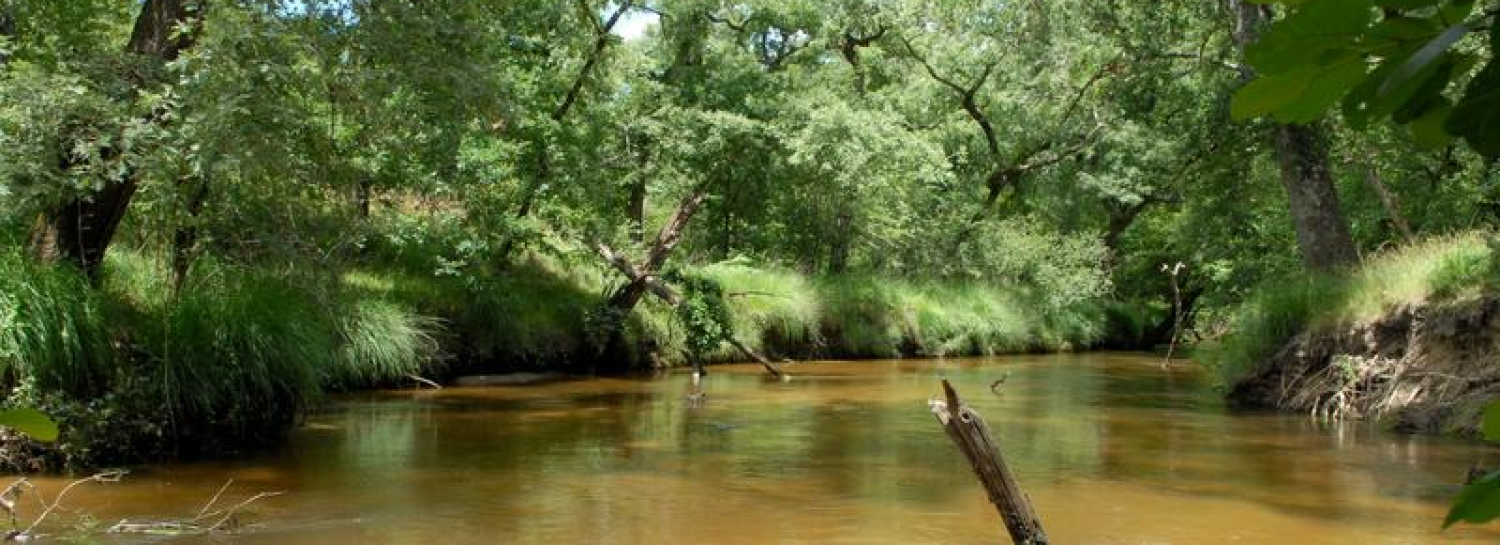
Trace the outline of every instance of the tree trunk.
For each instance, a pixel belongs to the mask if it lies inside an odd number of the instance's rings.
[[[628,215],[630,240],[636,244],[644,244],[645,220],[645,209],[647,194],[646,181],[644,177],[640,177],[631,185],[628,206]]]
[[[832,238],[828,266],[828,272],[835,275],[844,273],[847,269],[850,250],[854,236],[852,229],[852,213],[847,209],[848,203],[843,201],[839,205],[841,209],[835,221],[835,231]]]
[[[357,182],[356,191],[356,201],[358,217],[363,220],[369,220],[371,213],[371,209],[373,197],[373,191],[372,182],[368,175],[362,174]]]
[[[1414,232],[1401,210],[1399,202],[1382,181],[1377,168],[1374,164],[1369,164],[1366,168],[1365,183],[1379,198],[1392,224],[1405,243],[1410,244],[1414,243],[1416,239]]]
[[[603,244],[596,245],[596,249],[603,258],[628,279],[627,283],[616,289],[605,303],[602,315],[612,318],[614,322],[609,324],[597,359],[609,363],[611,368],[622,370],[629,359],[629,351],[624,338],[624,319],[639,303],[646,293],[651,292],[670,305],[679,304],[682,298],[659,280],[658,275],[671,253],[681,241],[687,224],[701,208],[707,197],[707,185],[703,184],[693,189],[679,204],[677,209],[658,234],[641,265],[637,266],[624,256]]]
[[[1316,125],[1278,125],[1271,138],[1280,168],[1299,247],[1305,265],[1310,271],[1328,272],[1348,267],[1358,262],[1358,255],[1346,221],[1342,215],[1336,188],[1329,167],[1328,144],[1321,128]],[[1232,0],[1237,13],[1233,34],[1242,56],[1245,49],[1258,40],[1261,25],[1270,18],[1269,7],[1256,5],[1239,0]],[[1241,81],[1249,81],[1255,76],[1247,63],[1242,63]]]
[[[121,179],[107,182],[101,190],[92,194],[73,198],[50,211],[47,219],[36,226],[31,235],[31,247],[34,254],[42,260],[68,262],[77,265],[92,282],[98,283],[100,265],[137,189],[138,183],[135,172],[129,172]],[[194,43],[199,25],[192,19],[200,13],[207,3],[182,0],[146,0],[136,20],[126,51],[159,62],[169,62]],[[137,87],[146,87],[153,82],[136,81]],[[181,25],[189,25],[189,32],[177,32]]]
[[[1297,239],[1305,266],[1311,271],[1328,272],[1346,268],[1358,263],[1358,255],[1346,221],[1342,215],[1336,188],[1329,169],[1328,147],[1324,136],[1318,127],[1306,125],[1285,125],[1277,127],[1273,137],[1282,179],[1286,190]]]

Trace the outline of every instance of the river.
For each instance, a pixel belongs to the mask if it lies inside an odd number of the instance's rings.
[[[756,366],[712,367],[702,408],[688,406],[686,374],[636,379],[591,379],[531,386],[367,393],[337,399],[309,418],[284,448],[231,461],[157,466],[135,470],[122,483],[86,485],[72,492],[66,504],[107,524],[124,517],[192,515],[229,478],[236,479],[223,501],[234,502],[260,490],[286,493],[251,505],[240,518],[250,525],[226,541],[245,544],[592,543],[651,544],[1006,544],[998,515],[926,407],[945,376],[990,423],[1055,544],[1341,544],[1495,543],[1500,530],[1470,527],[1438,531],[1447,504],[1470,463],[1499,461],[1496,449],[1464,441],[1392,434],[1366,424],[1323,424],[1298,415],[1238,415],[1224,409],[1206,372],[1186,366],[1164,371],[1156,358],[1126,354],[1085,354],[932,361],[817,362],[788,365],[791,381],[772,381]],[[224,537],[149,538],[152,543],[225,543]],[[64,481],[49,477],[39,482],[52,495]],[[143,542],[134,536],[102,538],[105,543]],[[997,395],[987,385],[1009,373]]]

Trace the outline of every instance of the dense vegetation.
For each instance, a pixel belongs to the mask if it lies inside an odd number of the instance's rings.
[[[1312,47],[1297,29],[1345,16],[1318,0],[1293,8],[1222,2],[1114,3],[881,0],[382,1],[0,0],[0,370],[12,404],[39,407],[62,420],[67,459],[81,462],[235,448],[272,439],[323,393],[471,373],[524,369],[609,372],[764,354],[773,358],[931,356],[1156,345],[1170,340],[1179,321],[1193,342],[1251,330],[1221,346],[1222,360],[1246,364],[1289,336],[1333,290],[1306,282],[1341,282],[1352,313],[1396,296],[1379,271],[1328,281],[1378,251],[1401,256],[1392,274],[1422,276],[1424,289],[1462,290],[1500,213],[1490,119],[1452,112],[1493,113],[1494,2],[1365,2],[1339,39],[1316,44],[1333,53],[1300,68],[1280,50]],[[1326,111],[1343,95],[1382,98],[1381,111]],[[1454,237],[1457,254],[1399,249],[1426,237]],[[1420,88],[1394,99],[1380,93],[1380,69]],[[1401,47],[1360,50],[1379,34]],[[1343,79],[1325,86],[1330,62]]]

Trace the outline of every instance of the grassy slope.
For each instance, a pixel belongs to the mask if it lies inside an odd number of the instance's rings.
[[[1340,277],[1302,277],[1268,283],[1245,303],[1236,317],[1232,334],[1219,344],[1203,352],[1208,362],[1217,367],[1226,382],[1232,382],[1284,345],[1298,332],[1368,323],[1399,306],[1467,299],[1494,293],[1496,276],[1492,258],[1493,250],[1485,233],[1472,232],[1436,238],[1369,257],[1357,270]]]

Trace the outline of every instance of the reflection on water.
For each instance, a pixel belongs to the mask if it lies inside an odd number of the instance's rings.
[[[1500,532],[1469,527],[1438,533],[1445,502],[1470,463],[1493,461],[1491,448],[1438,438],[1395,436],[1364,426],[1327,426],[1297,416],[1227,415],[1200,371],[1159,369],[1156,359],[1127,355],[1070,355],[939,361],[810,363],[790,366],[791,382],[766,381],[757,367],[716,368],[708,378],[708,401],[702,409],[687,408],[687,376],[635,380],[601,379],[538,386],[371,394],[342,400],[310,419],[288,447],[274,454],[237,462],[168,466],[135,472],[126,483],[82,489],[68,502],[103,519],[193,512],[230,476],[241,491],[284,490],[288,493],[260,504],[250,518],[264,523],[231,541],[258,544],[367,543],[724,543],[1005,543],[1004,532],[986,497],[925,406],[946,376],[989,421],[1056,543],[1153,544],[1250,543],[1494,543]],[[998,395],[989,393],[988,383],[1008,370],[1012,375]]]

